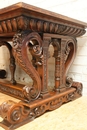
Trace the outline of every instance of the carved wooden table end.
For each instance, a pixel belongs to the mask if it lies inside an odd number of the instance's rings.
[[[0,105],[0,114],[3,120],[0,124],[4,129],[9,130],[15,129],[20,126],[30,121],[44,113],[49,110],[53,110],[59,107],[63,104],[73,100],[81,96],[82,94],[82,84],[78,82],[74,82],[72,78],[67,77],[67,73],[75,57],[77,48],[77,42],[76,37],[82,36],[86,32],[85,29],[87,26],[87,24],[55,13],[42,9],[23,3],[19,3],[0,10],[0,46],[4,45],[8,48],[10,55],[10,65],[11,77],[11,81],[7,81],[3,79],[0,82],[0,90],[1,92],[17,98],[21,100],[21,101],[17,103],[13,101],[6,101]],[[32,85],[21,84],[17,83],[14,77],[15,70],[16,66],[15,63],[15,59],[21,68],[31,77],[33,81]],[[48,87],[48,75],[49,71],[48,70],[49,66],[48,61],[51,55],[55,60],[55,66],[54,77],[55,85],[51,91]],[[49,50],[50,44],[54,48],[54,52],[52,56]],[[32,57],[32,60],[29,60],[28,51]],[[8,41],[10,41],[13,43],[12,47]]]

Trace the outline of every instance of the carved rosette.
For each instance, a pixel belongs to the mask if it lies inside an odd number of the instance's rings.
[[[42,57],[43,59],[42,52],[42,46],[41,48],[42,41],[40,35],[37,33],[33,32],[27,35],[24,31],[23,33],[19,33],[14,36],[13,41],[13,54],[16,60],[22,69],[32,78],[33,82],[33,86],[24,85],[26,86],[23,88],[23,92],[26,99],[29,101],[37,99],[40,95],[41,89],[41,80],[39,74],[37,70],[37,66],[42,64]],[[27,50],[29,50],[31,54],[35,61],[31,63],[31,61],[29,59],[27,52]]]

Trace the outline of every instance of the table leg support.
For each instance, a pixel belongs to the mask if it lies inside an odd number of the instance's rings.
[[[28,85],[14,84],[10,84],[0,83],[0,89],[7,88],[3,90],[8,91],[8,94],[17,98],[22,99],[20,100],[22,101],[17,103],[13,101],[9,101],[5,102],[0,105],[0,114],[3,119],[4,120],[0,123],[0,127],[1,126],[7,130],[11,130],[16,128],[30,121],[46,112],[46,111],[51,110],[57,109],[59,107],[63,104],[76,99],[81,96],[82,96],[82,84],[78,82],[74,82],[71,77],[67,77],[67,73],[75,57],[76,53],[77,44],[75,39],[70,37],[51,34],[39,34],[35,32],[29,33],[31,32],[23,32],[15,35],[13,39],[13,54],[15,58],[15,59],[23,70],[32,78],[33,82],[32,86]],[[48,75],[48,69],[49,65],[48,64],[48,60],[50,56],[49,49],[51,43],[54,48],[54,52],[53,56],[55,59],[55,85],[53,90],[49,92],[48,85],[48,79],[47,81]],[[32,60],[30,61],[28,57],[27,51],[31,51],[30,52],[32,56]],[[9,92],[10,88],[11,90],[9,94]]]

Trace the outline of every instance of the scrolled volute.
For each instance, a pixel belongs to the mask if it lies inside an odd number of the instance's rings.
[[[33,81],[33,85],[29,87],[29,85],[27,85],[27,88],[25,84],[25,88],[24,86],[23,91],[25,98],[29,101],[37,99],[40,95],[41,89],[41,80],[39,74],[37,70],[38,65],[42,65],[43,60],[42,47],[42,42],[41,37],[38,33],[34,32],[31,33],[27,32],[23,32],[16,34],[13,39],[13,54],[16,60],[22,69],[31,77]],[[32,57],[32,61],[29,60],[31,59],[29,59],[27,51],[29,51],[31,53]]]

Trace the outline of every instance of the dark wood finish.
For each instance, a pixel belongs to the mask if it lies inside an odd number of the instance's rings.
[[[5,102],[0,105],[0,114],[3,120],[0,125],[7,130],[11,130],[16,128],[30,121],[44,113],[49,110],[53,110],[59,107],[63,104],[78,98],[82,95],[82,84],[78,82],[74,82],[72,78],[67,76],[68,71],[75,57],[77,48],[77,42],[76,37],[82,36],[86,32],[85,29],[87,25],[86,23],[73,19],[39,8],[23,3],[19,3],[0,10],[0,46],[4,45],[8,48],[10,55],[10,67],[9,71],[11,71],[11,81],[0,80],[0,90],[1,92],[17,98],[21,100],[21,101],[17,103],[13,101],[9,101]],[[20,84],[15,81],[14,75],[16,66],[15,63],[15,59],[19,65],[33,80],[33,84]],[[51,91],[48,87],[48,70],[49,66],[48,61],[51,55],[49,49],[51,44],[52,48],[53,46],[54,52],[52,56],[55,60],[55,74],[54,78],[55,84]],[[32,60],[29,59],[28,54],[28,50],[32,56]],[[12,47],[8,41],[13,41]]]

